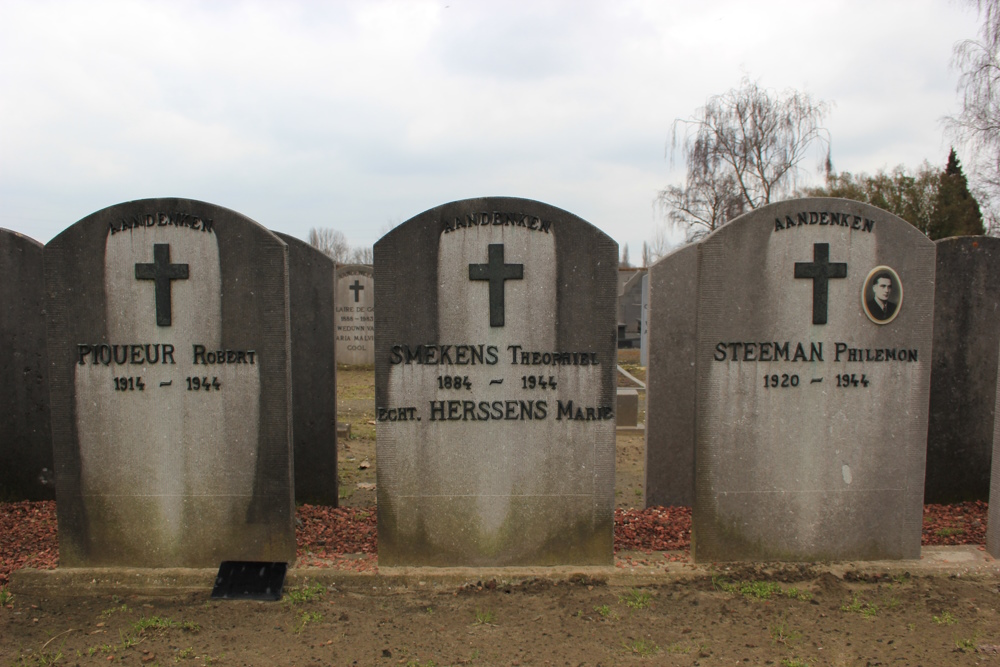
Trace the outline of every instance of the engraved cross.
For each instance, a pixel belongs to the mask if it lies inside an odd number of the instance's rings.
[[[359,280],[357,278],[353,284],[348,287],[348,289],[354,292],[354,302],[357,303],[359,302],[359,297],[360,291],[364,289],[364,286],[360,284]]]
[[[812,263],[796,262],[794,266],[794,278],[813,279],[813,324],[827,324],[829,279],[847,278],[847,263],[829,263],[829,243],[814,243],[814,259]]]
[[[523,279],[523,264],[504,264],[504,244],[488,244],[488,264],[469,264],[469,280],[489,280],[489,295],[490,327],[503,327],[505,322],[505,312],[504,285],[506,280],[518,280]]]
[[[172,313],[171,308],[171,281],[189,278],[189,264],[170,264],[170,244],[154,244],[154,260],[153,264],[145,263],[135,263],[135,279],[140,280],[152,280],[155,284],[155,299],[157,326],[167,327],[171,326]]]

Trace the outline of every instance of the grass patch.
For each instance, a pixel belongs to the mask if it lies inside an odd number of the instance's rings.
[[[941,616],[933,616],[934,622],[938,624],[952,625],[958,622],[949,611],[944,611]]]
[[[961,528],[943,528],[936,531],[935,535],[939,537],[948,537],[956,535],[962,535],[966,532]]]
[[[791,629],[783,619],[782,621],[769,629],[773,645],[781,644],[786,645],[790,645],[797,641],[802,636],[800,632]]]
[[[10,592],[8,588],[4,587],[0,589],[0,607],[6,607],[12,604],[14,598],[14,594]]]
[[[713,584],[716,589],[729,593],[738,594],[747,599],[760,600],[767,600],[773,597],[787,597],[787,598],[807,601],[812,599],[812,594],[807,591],[801,591],[794,587],[783,589],[778,583],[762,581],[728,582],[719,577],[713,577]]]
[[[294,629],[295,634],[301,633],[305,629],[307,625],[321,621],[323,617],[322,613],[315,611],[307,611],[303,610]]]
[[[623,643],[624,649],[628,652],[641,657],[648,657],[658,653],[662,650],[654,641],[641,638],[632,641]]]
[[[796,658],[783,658],[780,662],[781,667],[810,667],[809,664]]]
[[[298,588],[286,590],[283,602],[291,606],[316,601],[322,599],[326,592],[326,587],[319,583],[309,586],[305,586]]]
[[[623,595],[619,597],[619,602],[624,604],[630,608],[639,610],[648,608],[651,604],[652,596],[650,592],[637,589],[631,589]]]
[[[475,615],[475,624],[480,625],[491,625],[495,624],[496,617],[494,612],[490,610],[481,610],[477,609]]]
[[[876,604],[861,600],[856,593],[852,599],[852,601],[841,606],[841,611],[849,613],[857,613],[866,618],[874,618],[878,613],[878,607]]]

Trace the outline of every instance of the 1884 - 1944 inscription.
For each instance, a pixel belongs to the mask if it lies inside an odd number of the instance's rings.
[[[222,560],[286,561],[295,559],[292,511],[287,247],[278,238],[249,219],[221,207],[188,200],[164,199],[130,202],[99,211],[68,228],[45,247],[53,437],[59,502],[60,556],[63,565],[214,566]]]
[[[614,465],[614,395],[617,244],[591,225],[559,209],[528,200],[493,198],[456,202],[427,211],[392,231],[375,245],[375,285],[378,328],[375,334],[380,560],[381,565],[429,565],[607,563],[611,562]]]

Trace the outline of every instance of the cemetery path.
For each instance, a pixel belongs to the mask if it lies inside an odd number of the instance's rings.
[[[611,665],[653,664],[660,665],[951,665],[1000,664],[1000,598],[995,575],[877,573],[852,569],[837,573],[824,566],[734,567],[712,575],[681,576],[633,584],[577,576],[559,580],[535,579],[458,583],[446,580],[404,583],[365,576],[344,577],[326,585],[304,585],[287,591],[283,602],[214,601],[205,593],[163,597],[122,596],[50,597],[17,594],[0,608],[0,665],[186,665]]]

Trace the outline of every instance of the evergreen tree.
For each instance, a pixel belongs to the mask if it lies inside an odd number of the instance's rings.
[[[978,203],[969,190],[967,180],[953,147],[949,154],[947,166],[940,176],[939,185],[929,227],[927,231],[929,237],[934,240],[955,236],[972,235],[981,235],[985,233],[982,214]]]

